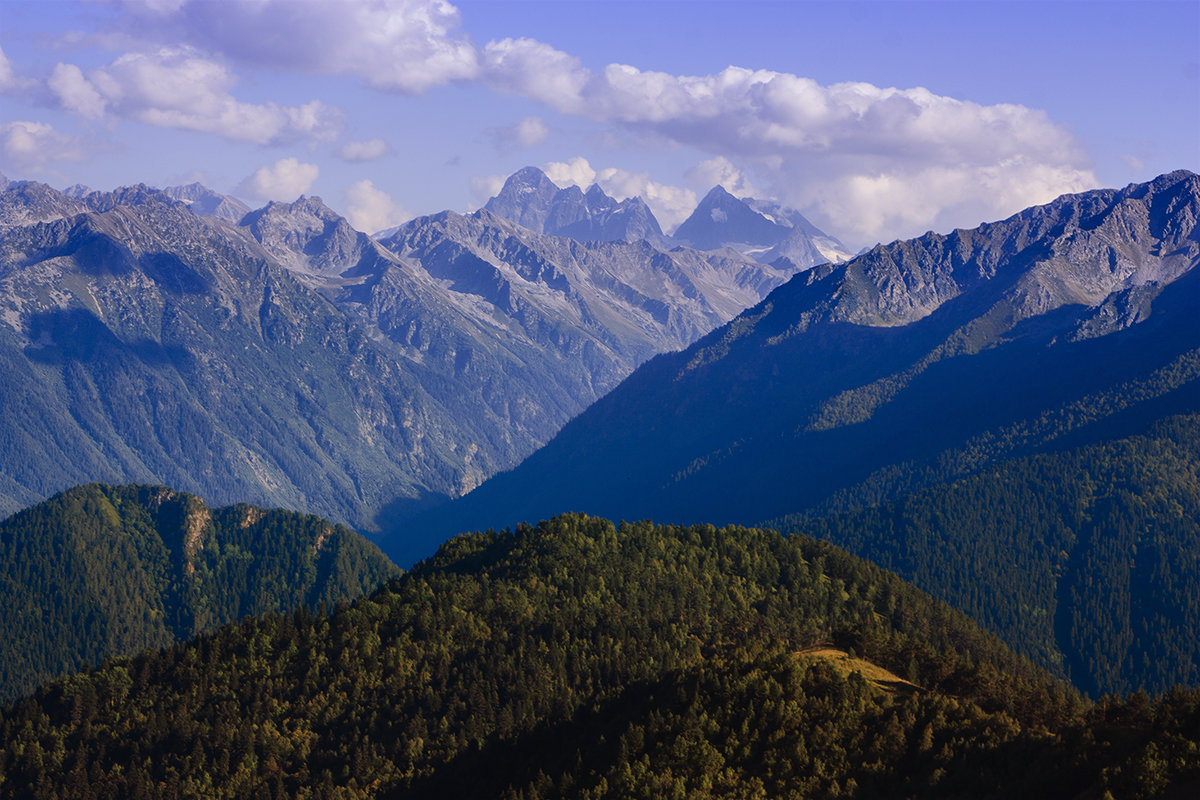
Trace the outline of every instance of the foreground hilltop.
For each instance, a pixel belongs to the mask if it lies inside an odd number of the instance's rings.
[[[165,651],[122,661],[51,686],[0,713],[0,796],[5,797],[360,797],[927,797],[1100,796],[1150,797],[1196,785],[1200,696],[1179,691],[1156,705],[1142,698],[1087,707],[1071,689],[1023,661],[961,616],[891,576],[824,543],[757,530],[620,525],[573,515],[503,534],[478,534],[454,539],[434,558],[371,596],[324,618],[303,613],[250,620]]]

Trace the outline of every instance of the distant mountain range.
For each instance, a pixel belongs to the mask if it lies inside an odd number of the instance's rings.
[[[853,257],[841,242],[819,230],[798,212],[775,203],[735,197],[718,185],[708,193],[693,212],[674,232],[673,237],[679,243],[701,249],[731,247],[768,263],[784,257],[802,268],[829,262],[843,262]]]
[[[581,241],[647,241],[656,246],[663,246],[668,242],[652,212],[639,196],[617,202],[594,183],[586,192],[575,186],[560,189],[537,167],[525,167],[509,177],[497,196],[490,199],[484,207],[486,211],[539,233],[568,237]]]
[[[586,192],[575,186],[559,188],[537,167],[526,167],[509,177],[498,195],[488,200],[484,210],[534,231],[585,241],[645,241],[662,250],[683,246],[705,251],[729,247],[768,264],[784,258],[800,269],[827,262],[846,261],[851,255],[839,241],[816,228],[798,212],[775,203],[735,197],[720,186],[714,187],[685,221],[669,236],[664,235],[655,216],[639,196],[617,202],[594,183]]]
[[[1195,433],[1200,404],[1200,234],[1200,177],[1180,171],[1137,186],[1067,196],[994,224],[880,246],[846,263],[803,271],[761,303],[684,351],[655,358],[568,425],[517,469],[497,476],[455,503],[406,523],[424,536],[397,535],[384,545],[402,565],[454,532],[540,519],[568,509],[614,517],[714,523],[776,521],[842,541],[968,610],[1019,648],[1092,691],[1200,680],[1200,638],[1177,633],[1192,625],[1200,578],[1195,541],[1200,540],[1200,444]],[[980,496],[957,500],[955,517],[936,511],[970,479]],[[1174,658],[1174,666],[1133,662],[1155,649]],[[1004,514],[1033,513],[1030,527],[1009,530]],[[1110,592],[1093,588],[1097,575],[1111,575]],[[1086,618],[1111,613],[1120,617],[1099,625]],[[1009,509],[996,519],[983,509]]]
[[[137,481],[169,484],[219,502],[250,501],[311,511],[369,529],[383,507],[460,494],[524,457],[651,355],[684,346],[756,302],[794,273],[794,265],[771,266],[728,251],[659,250],[644,242],[585,242],[530,231],[485,211],[466,217],[449,212],[412,221],[382,244],[357,231],[315,197],[251,211],[198,185],[159,191],[141,185],[106,193],[80,189],[70,195],[29,182],[6,182],[0,196],[0,376],[8,388],[0,401],[0,512],[11,511],[77,483]]]

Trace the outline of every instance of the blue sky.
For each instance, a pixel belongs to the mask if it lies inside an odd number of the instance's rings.
[[[1144,180],[1175,168],[1200,169],[1200,2],[1175,2],[434,2],[430,0],[353,0],[307,3],[296,0],[0,0],[0,170],[10,178],[106,189],[139,182],[160,186],[196,181],[256,204],[315,193],[365,231],[386,227],[414,214],[477,208],[516,168],[540,165],[560,184],[598,182],[614,196],[643,195],[669,230],[713,184],[791,204],[852,247],[997,219],[1061,193]]]

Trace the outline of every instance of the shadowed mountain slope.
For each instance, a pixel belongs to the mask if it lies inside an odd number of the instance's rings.
[[[1086,447],[1163,430],[1190,431],[1186,415],[1200,412],[1200,270],[1196,219],[1200,201],[1197,176],[1181,171],[1138,186],[1067,196],[994,224],[877,247],[845,265],[822,267],[800,274],[760,304],[682,353],[656,357],[573,422],[517,469],[494,478],[469,495],[417,521],[429,539],[395,537],[384,546],[403,564],[455,531],[540,518],[569,508],[613,517],[749,523],[801,512],[810,515],[854,511],[983,472],[1012,459],[1060,452],[1077,459]],[[1083,686],[1158,685],[1170,672],[1147,666],[1093,669],[1077,659],[1071,673]],[[1038,638],[1012,642],[1061,670],[1082,642],[1067,630],[1046,626]],[[1017,629],[982,611],[1003,606],[994,596],[1011,590],[1004,579],[968,588],[992,594],[963,603],[988,624],[1010,633]],[[936,567],[932,550],[911,557],[924,563],[922,585],[947,597],[949,584],[928,576]],[[1172,484],[1182,494],[1162,508],[1191,507],[1196,483]],[[1169,602],[1170,623],[1154,623],[1160,633],[1181,622],[1182,595]],[[1191,555],[1177,564],[1179,579],[1190,585],[1196,564]],[[1140,454],[1108,475],[1134,475]],[[1133,441],[1114,450],[1114,459],[1144,450]],[[1018,557],[1026,542],[1000,548],[1002,557]],[[1056,614],[1045,602],[1023,613]],[[1185,645],[1193,662],[1197,641]],[[1071,471],[1068,459],[1053,468]]]

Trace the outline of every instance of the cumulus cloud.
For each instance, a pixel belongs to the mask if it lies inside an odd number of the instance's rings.
[[[509,38],[488,43],[483,50],[483,79],[495,88],[535,99],[563,113],[583,114],[584,94],[590,79],[590,72],[582,67],[578,59],[538,41],[524,38],[516,39]]]
[[[518,149],[530,147],[545,141],[550,136],[550,128],[540,117],[532,116],[523,119],[513,125],[489,129],[489,133],[495,145],[500,152],[510,152]]]
[[[217,3],[206,0],[127,0],[123,6],[131,12],[135,33],[181,41],[250,64],[321,74],[352,75],[381,90],[418,93],[448,82],[474,78],[478,72],[477,50],[460,30],[458,9],[444,0],[342,0],[338,2],[297,2],[293,0],[227,0]]]
[[[337,152],[338,157],[344,160],[352,162],[366,162],[375,160],[391,153],[391,147],[384,139],[376,137],[365,141],[350,141],[344,144]]]
[[[398,225],[412,218],[412,214],[402,205],[385,192],[375,187],[372,181],[364,179],[354,183],[344,192],[347,205],[346,217],[355,229],[366,232],[373,233]]]
[[[10,166],[23,173],[36,173],[50,163],[65,161],[80,161],[86,157],[86,150],[82,142],[76,137],[61,133],[48,124],[34,121],[16,121],[0,125],[0,149],[3,153],[6,166]]]
[[[757,197],[761,195],[744,173],[725,157],[719,156],[701,162],[687,172],[684,177],[690,188],[698,192],[705,193],[715,186],[721,185],[729,192],[738,197]]]
[[[678,76],[615,63],[595,73],[571,56],[532,39],[505,39],[483,48],[483,79],[495,88],[534,98],[557,110],[716,155],[699,165],[688,179],[697,183],[736,183],[725,187],[736,193],[769,194],[822,216],[827,225],[849,239],[915,235],[929,227],[967,225],[1097,184],[1084,150],[1072,135],[1039,110],[1013,104],[984,105],[939,95],[922,88],[896,89],[852,81],[824,86],[813,80],[785,73],[731,67],[708,76]],[[764,189],[754,192],[751,178]]]
[[[96,120],[110,113],[151,125],[213,133],[234,140],[265,144],[304,138],[326,141],[336,136],[342,124],[341,112],[316,100],[296,107],[240,102],[230,92],[237,79],[226,67],[188,48],[164,48],[152,53],[127,53],[108,66],[85,73],[73,64],[57,64],[47,84],[64,108]]]
[[[235,194],[257,200],[291,202],[308,191],[319,175],[319,167],[314,164],[304,163],[293,157],[277,160],[274,164],[261,167],[238,185]]]
[[[576,157],[564,162],[550,162],[543,165],[542,170],[552,182],[562,188],[574,185],[587,189],[596,180],[597,174],[586,158]]]
[[[1094,188],[1095,180],[1074,169],[1015,159],[1002,164],[977,166],[942,165],[867,173],[841,173],[833,179],[814,181],[810,187],[794,187],[790,202],[815,210],[818,224],[831,229],[844,228],[862,244],[916,236],[928,230],[946,232],[956,227],[972,227],[983,221],[1000,218],[1028,206],[1049,202],[1060,194]]]
[[[17,91],[31,86],[34,82],[30,79],[24,78],[17,73],[1,47],[0,49],[0,93],[8,93]]]
[[[53,70],[47,84],[57,97],[64,108],[90,119],[98,119],[103,117],[107,106],[107,100],[83,74],[77,65],[59,63]]]
[[[496,196],[502,188],[508,176],[500,175],[489,175],[487,176],[472,176],[469,181],[469,187],[471,199],[469,206],[471,211],[481,207],[492,197]]]

